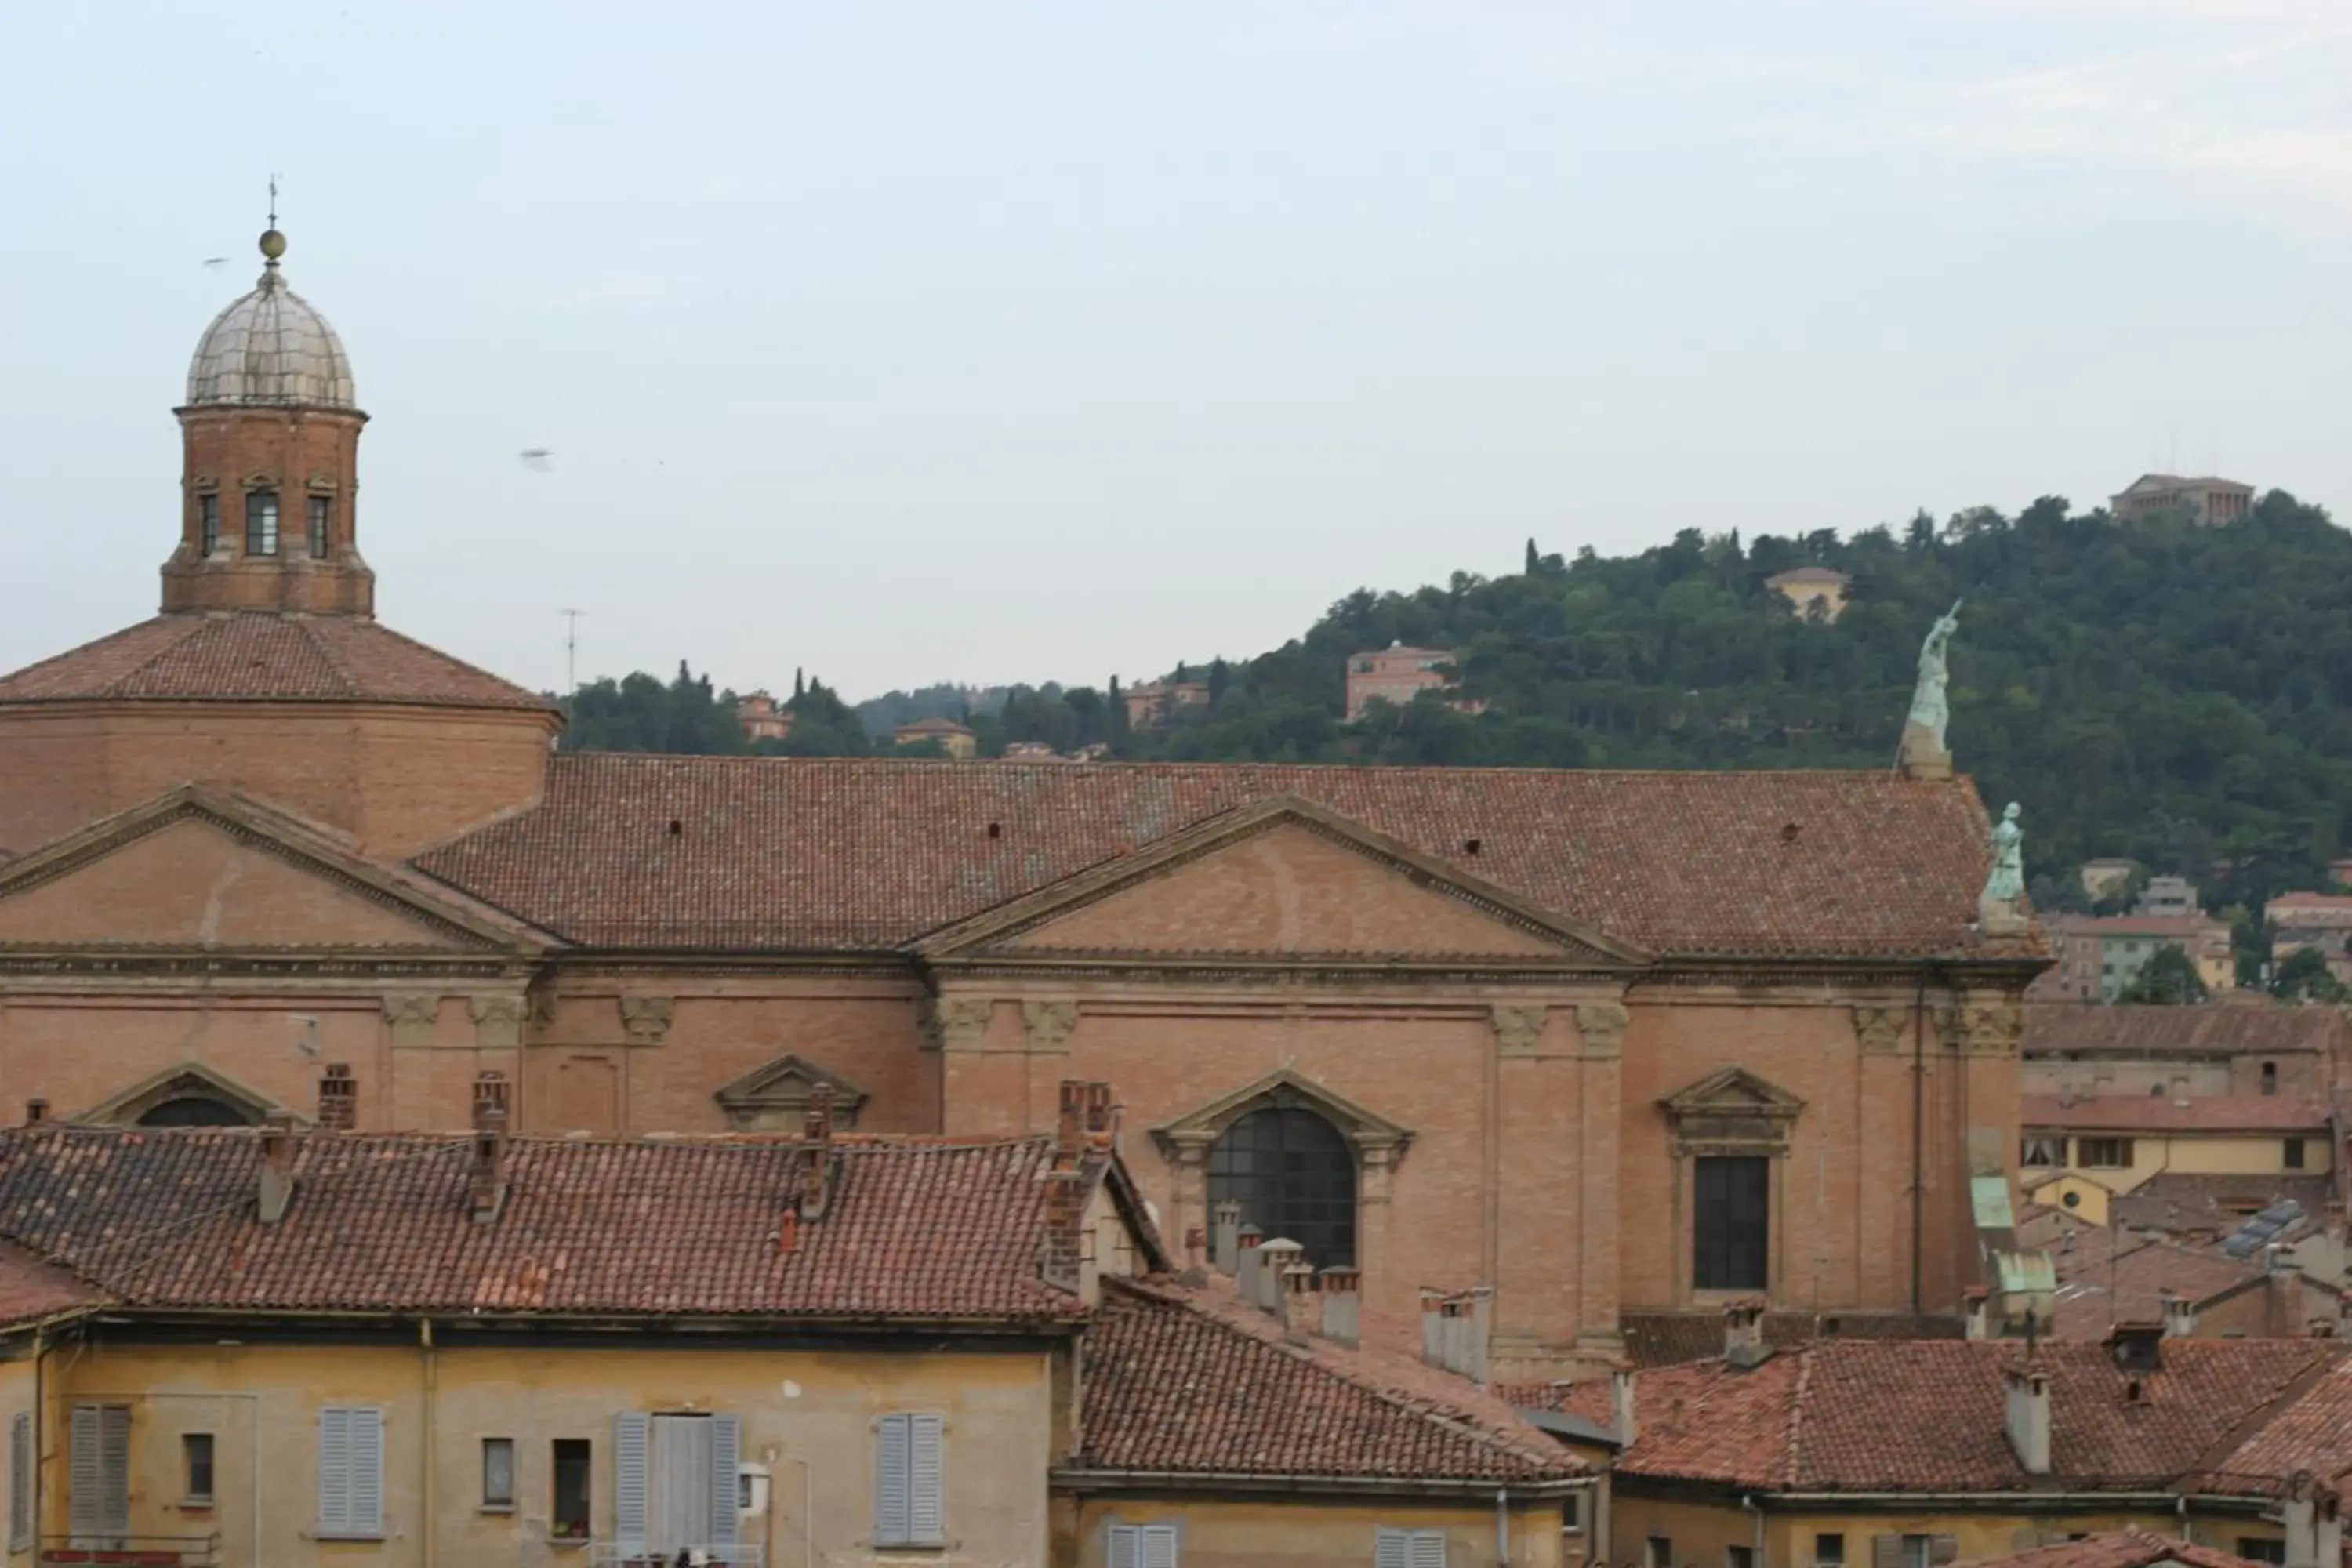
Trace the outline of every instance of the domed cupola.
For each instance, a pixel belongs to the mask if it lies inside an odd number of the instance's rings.
[[[183,539],[163,569],[164,612],[274,611],[321,615],[373,615],[373,575],[356,548],[356,446],[366,415],[357,407],[351,365],[341,343],[323,316],[286,285],[279,265],[288,243],[274,223],[259,241],[266,266],[257,287],[222,310],[205,331],[190,364],[186,403],[176,410],[184,434]]]
[[[261,237],[266,267],[257,287],[219,312],[200,340],[189,368],[187,406],[289,407],[303,406],[356,411],[353,382],[344,348],[326,319],[286,285],[280,268],[285,237],[273,227]]]

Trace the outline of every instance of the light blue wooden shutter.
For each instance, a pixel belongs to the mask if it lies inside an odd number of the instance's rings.
[[[1142,1568],[1140,1538],[1141,1527],[1123,1525],[1108,1526],[1107,1546],[1107,1568]]]
[[[320,1535],[335,1536],[351,1534],[350,1480],[352,1445],[350,1408],[330,1405],[320,1410],[318,1465],[319,1494],[318,1525]]]
[[[1410,1539],[1410,1532],[1383,1527],[1376,1531],[1375,1568],[1412,1568]]]
[[[943,1457],[944,1418],[937,1414],[917,1414],[909,1416],[908,1511],[910,1538],[918,1543],[931,1544],[944,1541]]]
[[[1151,1525],[1140,1529],[1140,1561],[1137,1568],[1178,1568],[1178,1530],[1174,1525]]]
[[[874,1539],[877,1545],[900,1545],[910,1541],[909,1480],[911,1417],[904,1414],[882,1416],[877,1428],[874,1486],[875,1508]]]
[[[1446,1538],[1442,1531],[1418,1531],[1411,1532],[1409,1550],[1409,1568],[1446,1568],[1447,1559]]]
[[[354,1407],[348,1412],[351,1441],[347,1491],[350,1531],[356,1535],[376,1537],[383,1534],[383,1415],[379,1407]]]
[[[11,1552],[26,1550],[32,1545],[30,1517],[31,1468],[30,1415],[20,1412],[12,1418],[10,1442],[10,1508],[9,1545]]]
[[[130,1521],[129,1486],[131,1412],[128,1406],[110,1405],[100,1408],[100,1508],[101,1530],[108,1537],[119,1539],[128,1534]]]
[[[77,1404],[70,1413],[68,1477],[70,1532],[79,1543],[96,1536],[100,1529],[102,1474],[100,1458],[100,1406]]]
[[[738,1538],[740,1512],[740,1417],[721,1415],[711,1416],[710,1511],[706,1543],[714,1548],[714,1556],[722,1563],[733,1563]]]
[[[650,1417],[646,1414],[624,1412],[615,1416],[614,1441],[614,1537],[623,1555],[643,1555],[646,1550],[648,1519],[647,1458],[650,1436]]]

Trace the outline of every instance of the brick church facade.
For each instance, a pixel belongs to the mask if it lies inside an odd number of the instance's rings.
[[[157,616],[0,679],[0,1092],[58,1119],[117,1125],[241,1122],[312,1112],[322,1068],[348,1067],[363,1129],[461,1128],[478,1074],[510,1079],[518,1131],[595,1136],[786,1131],[821,1089],[859,1131],[996,1135],[1051,1128],[1063,1079],[1115,1084],[1130,1164],[1172,1245],[1227,1201],[1322,1264],[1360,1267],[1370,1310],[1412,1313],[1421,1288],[1491,1287],[1496,1371],[1532,1375],[1617,1358],[1629,1322],[1761,1295],[1775,1310],[1861,1319],[1948,1314],[1986,1278],[2016,1149],[2019,995],[2047,960],[2039,936],[1988,938],[1974,927],[1989,826],[1971,784],[1874,773],[1663,773],[558,755],[553,703],[382,626],[357,531],[359,410],[342,345],[280,277],[275,244],[263,281],[209,328],[190,374],[182,515]]]

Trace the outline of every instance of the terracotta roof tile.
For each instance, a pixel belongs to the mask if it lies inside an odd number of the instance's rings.
[[[2318,1134],[2326,1131],[2332,1111],[2326,1100],[2282,1096],[2201,1096],[2180,1101],[2165,1095],[2128,1094],[2102,1095],[2064,1100],[2058,1095],[2020,1096],[2021,1126],[2089,1131],[2168,1132],[2273,1131],[2285,1133]]]
[[[551,701],[364,618],[340,616],[296,617],[257,612],[222,616],[182,613],[161,616],[0,679],[0,704],[100,700],[320,701],[549,710]]]
[[[1181,1289],[1162,1281],[1109,1280],[1085,1342],[1085,1449],[1077,1467],[1096,1470],[1444,1481],[1537,1482],[1587,1474],[1583,1463],[1468,1382],[1370,1350],[1350,1350],[1319,1339],[1290,1345],[1273,1319],[1224,1291]]]
[[[785,1226],[801,1147],[792,1140],[723,1137],[624,1141],[516,1138],[509,1144],[509,1195],[495,1222],[470,1218],[470,1136],[307,1133],[297,1140],[292,1204],[281,1223],[262,1225],[257,1214],[261,1135],[253,1130],[88,1130],[51,1127],[0,1132],[0,1233],[136,1306],[262,1310],[428,1310],[1068,1321],[1082,1317],[1076,1299],[1039,1277],[1048,1141],[842,1140],[839,1187],[822,1219]]]
[[[2198,1489],[2243,1495],[2276,1495],[2298,1473],[2306,1471],[2330,1484],[2352,1473],[2352,1361],[2340,1361],[2287,1402],[2251,1436],[2219,1458],[2209,1471],[2198,1479]]]
[[[538,924],[590,945],[889,950],[1241,806],[1292,795],[1464,868],[1559,917],[1652,952],[1726,955],[1983,954],[1970,927],[1989,858],[1987,822],[1972,785],[1918,784],[1877,772],[1688,773],[1190,764],[1087,765],[872,760],[688,758],[613,754],[555,757],[543,805],[425,856],[421,868]]]
[[[2202,1302],[2262,1277],[2262,1267],[2122,1230],[2084,1226],[2060,1236],[2050,1250],[2059,1286],[2055,1308],[2055,1332],[2061,1340],[2102,1341],[2116,1323],[2161,1321],[2166,1294]]]
[[[105,1303],[110,1298],[89,1282],[21,1247],[0,1241],[0,1327],[15,1327],[40,1322]]]
[[[1776,1351],[1794,1349],[1817,1340],[1835,1338],[1916,1340],[1962,1338],[1965,1325],[1959,1317],[1914,1316],[1905,1313],[1847,1313],[1820,1314],[1794,1311],[1767,1311],[1759,1323],[1767,1344]],[[1663,1366],[1703,1360],[1721,1353],[1726,1335],[1721,1313],[1633,1312],[1622,1313],[1620,1322],[1629,1364],[1640,1367]]]
[[[2090,1534],[2081,1539],[1998,1558],[1979,1560],[1978,1568],[2155,1568],[2158,1564],[2180,1563],[2189,1568],[2256,1568],[2252,1562],[2214,1548],[2137,1530]]]
[[[2124,1053],[2133,1055],[2283,1055],[2333,1052],[2348,1034],[2342,1016],[2335,1008],[2297,1006],[2234,1000],[2225,1004],[2188,1006],[2099,1005],[2093,1003],[2035,1003],[2026,1006],[2022,1049],[2027,1057],[2069,1053]]]
[[[2004,1368],[2022,1363],[2026,1347],[2017,1342],[1822,1341],[1742,1373],[1717,1360],[1635,1373],[1636,1441],[1618,1459],[1620,1474],[1707,1481],[1761,1489],[1941,1492],[2056,1485],[2082,1490],[2162,1489],[2197,1468],[2225,1437],[2336,1354],[2331,1341],[2165,1341],[2161,1371],[2121,1372],[2105,1345],[2044,1341],[2032,1358],[2052,1378],[2053,1476],[2034,1479],[2022,1469],[2006,1438]],[[1604,1382],[1555,1391],[1554,1407],[1606,1421],[1609,1389]]]

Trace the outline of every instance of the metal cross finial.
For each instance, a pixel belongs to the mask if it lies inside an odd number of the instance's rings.
[[[268,178],[268,192],[269,195],[268,221],[267,227],[275,230],[278,226],[276,206],[278,195],[278,176],[273,173]]]

